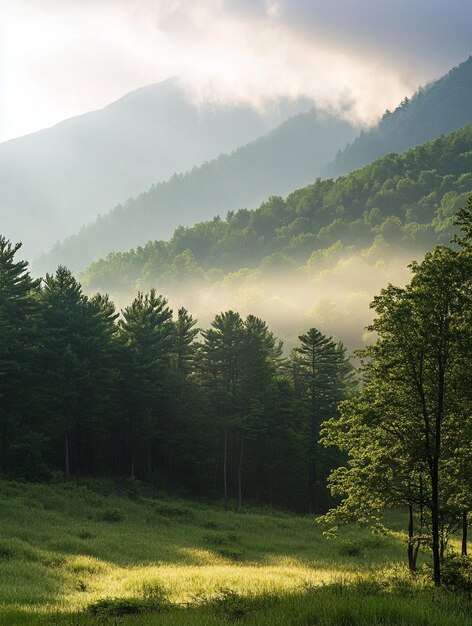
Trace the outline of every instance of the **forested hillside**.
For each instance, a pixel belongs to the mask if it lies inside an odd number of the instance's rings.
[[[411,99],[406,98],[394,112],[386,111],[381,121],[372,129],[362,133],[354,142],[339,153],[333,163],[328,166],[323,173],[329,176],[337,176],[361,167],[379,157],[393,151],[401,152],[409,148],[423,143],[472,123],[472,56],[466,61],[450,71],[446,76],[418,91]]]
[[[287,194],[295,188],[313,181],[321,172],[322,168],[358,131],[348,123],[312,110],[291,118],[267,135],[247,145],[183,174],[176,174],[166,182],[155,185],[148,191],[116,208],[54,248],[52,252],[35,263],[37,270],[51,270],[60,263],[66,263],[75,270],[84,269],[91,261],[112,251],[125,250],[153,239],[167,239],[178,225],[191,226],[200,220],[243,207],[255,208],[270,194]]]
[[[366,167],[336,180],[322,180],[292,193],[285,199],[273,196],[254,211],[243,209],[188,228],[178,228],[169,242],[155,241],[126,253],[114,253],[90,266],[83,276],[87,288],[116,292],[133,289],[137,285],[162,287],[187,278],[211,281],[222,278],[223,273],[236,272],[242,268],[277,269],[283,270],[306,264],[312,269],[323,268],[323,250],[335,247],[337,259],[344,247],[365,248],[380,238],[385,244],[412,251],[421,251],[438,241],[447,241],[451,235],[452,217],[472,189],[472,125],[402,154],[389,154]]]
[[[3,233],[23,241],[28,256],[50,249],[56,242],[97,217],[99,213],[108,211],[119,202],[178,172],[182,172],[266,134],[292,115],[309,109],[309,103],[301,100],[280,100],[260,111],[245,105],[219,106],[196,105],[176,78],[164,81],[129,93],[104,108],[66,120],[51,128],[0,144],[0,218]]]

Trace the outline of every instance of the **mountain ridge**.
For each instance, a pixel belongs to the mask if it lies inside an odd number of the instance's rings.
[[[187,226],[206,218],[245,206],[255,208],[271,193],[284,194],[315,179],[324,164],[349,137],[354,137],[358,130],[348,123],[313,109],[290,118],[264,136],[236,149],[231,154],[224,154],[185,173],[172,176],[169,180],[151,186],[149,190],[119,205],[55,247],[51,252],[34,264],[38,271],[51,270],[58,264],[67,264],[75,270],[83,269],[89,262],[113,250],[125,250],[152,239],[169,237],[178,225]]]
[[[265,134],[293,113],[310,108],[307,101],[282,101],[263,112],[245,105],[197,107],[190,101],[186,92],[175,78],[135,90],[100,109],[67,119],[51,127],[0,144],[0,216],[3,232],[12,239],[23,241],[30,257],[46,249],[123,199],[140,192],[151,184],[168,178],[176,172],[183,171]]]
[[[400,152],[434,139],[441,134],[448,134],[472,122],[472,55],[467,60],[452,69],[442,77],[419,89],[410,99],[405,98],[393,112],[387,111],[376,126],[362,133],[349,145],[337,154],[336,158],[323,170],[323,175],[329,177],[341,175],[359,168],[390,152]]]

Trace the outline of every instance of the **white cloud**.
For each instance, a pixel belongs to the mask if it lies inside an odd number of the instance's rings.
[[[222,102],[248,101],[260,106],[266,98],[306,95],[323,107],[336,110],[349,109],[350,115],[366,124],[427,81],[438,76],[468,55],[472,11],[466,1],[414,0],[363,0],[83,0],[1,0],[3,19],[0,34],[0,87],[2,94],[0,113],[0,139],[26,133],[54,123],[66,117],[100,107],[133,89],[175,75],[183,77],[193,97],[199,100]]]

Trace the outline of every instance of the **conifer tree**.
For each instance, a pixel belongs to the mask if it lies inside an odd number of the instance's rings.
[[[36,362],[38,345],[37,300],[39,281],[32,279],[28,271],[28,263],[15,258],[21,247],[20,243],[13,245],[4,237],[0,235],[0,438],[0,463],[3,471],[8,471],[8,453],[11,440],[15,436],[27,413],[34,410],[36,373],[34,367]]]
[[[172,344],[174,329],[171,310],[166,299],[152,288],[148,294],[139,293],[135,299],[123,312],[123,316],[119,323],[126,353],[124,367],[126,413],[128,421],[127,445],[129,457],[130,476],[134,477],[139,453],[147,458],[146,471],[150,475],[153,467],[153,456],[161,430],[166,406],[172,395],[172,378],[171,374]]]
[[[326,472],[321,466],[322,449],[319,445],[320,427],[325,420],[335,415],[338,403],[345,398],[352,383],[352,376],[353,370],[346,356],[346,350],[342,344],[338,344],[315,328],[311,328],[307,332],[299,337],[301,345],[295,348],[292,356],[295,366],[296,384],[299,390],[310,425],[309,452],[309,512],[323,513],[322,495],[324,488],[323,482]]]

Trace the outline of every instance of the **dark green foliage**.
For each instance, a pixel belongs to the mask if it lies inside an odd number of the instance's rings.
[[[453,232],[453,219],[458,208],[464,204],[472,189],[472,125],[461,130],[401,154],[390,154],[362,169],[335,180],[320,180],[309,186],[291,193],[286,199],[271,197],[255,211],[244,209],[228,213],[226,220],[218,217],[189,228],[179,227],[169,242],[154,241],[125,253],[112,253],[107,258],[94,262],[84,274],[83,279],[88,288],[115,292],[134,289],[135,283],[167,287],[177,281],[185,284],[188,277],[203,283],[221,279],[225,272],[238,271],[241,267],[256,268],[269,275],[308,262],[315,271],[322,262],[317,253],[341,241],[342,246],[370,246],[377,236],[392,246],[422,253],[436,243],[449,241]]]
[[[86,296],[68,269],[60,266],[54,275],[46,275],[41,287],[29,277],[25,263],[14,261],[18,248],[1,239],[0,260],[0,314],[5,322],[1,324],[0,414],[3,472],[25,481],[72,479],[78,484],[86,480],[92,491],[105,494],[116,490],[134,501],[163,488],[186,490],[208,497],[220,497],[222,485],[226,508],[236,499],[239,510],[247,499],[304,510],[308,500],[307,471],[310,448],[309,417],[303,406],[306,383],[301,359],[283,360],[282,347],[264,321],[250,314],[245,320],[233,310],[217,314],[210,328],[201,332],[203,343],[196,341],[200,331],[194,318],[182,307],[175,317],[165,298],[154,291],[139,294],[119,317],[107,296]],[[318,375],[330,400],[318,398],[319,420],[334,411],[335,399],[344,394],[341,370],[345,361],[343,349],[327,339],[333,361],[320,359]],[[188,523],[194,513],[185,506],[155,506],[160,522]],[[115,524],[123,519],[117,510],[101,510],[101,499],[95,495],[96,512],[89,518]],[[244,550],[229,539],[223,555],[233,560],[241,560]],[[319,456],[316,461],[326,475],[330,461]]]
[[[325,336],[317,329],[311,328],[307,333],[299,337],[300,345],[293,350],[292,367],[295,387],[301,400],[301,408],[305,414],[310,433],[309,470],[310,511],[318,513],[325,512],[327,508],[325,483],[330,470],[338,464],[339,459],[336,455],[330,459],[323,447],[319,445],[320,429],[324,421],[335,416],[339,402],[347,396],[354,385],[353,381],[354,371],[346,355],[346,351],[341,343],[337,344],[332,339]]]
[[[100,518],[101,520],[106,522],[115,523],[123,521],[123,516],[120,512],[119,510],[115,509],[111,510],[107,510],[103,512]]]
[[[472,562],[470,558],[456,556],[458,555],[451,554],[444,560],[442,572],[442,581],[445,588],[455,592],[465,592],[471,595],[472,591]]]
[[[107,620],[113,618],[117,618],[129,615],[137,615],[164,611],[168,609],[169,605],[165,597],[152,596],[141,598],[116,598],[100,600],[90,605],[87,610],[89,614],[101,620]]]
[[[38,304],[39,282],[32,279],[27,270],[27,263],[14,258],[22,244],[13,245],[0,235],[0,462],[1,470],[6,473],[10,472],[9,463],[13,463],[11,471],[20,471],[24,478],[32,478],[28,473],[28,463],[22,456],[22,452],[35,456],[35,450],[31,446],[35,425],[31,417],[37,399],[34,392],[38,377],[38,361],[40,349],[39,314]],[[11,442],[17,445],[10,458]],[[33,465],[38,462],[37,458],[31,460]],[[26,393],[27,388],[31,388],[31,393]]]

